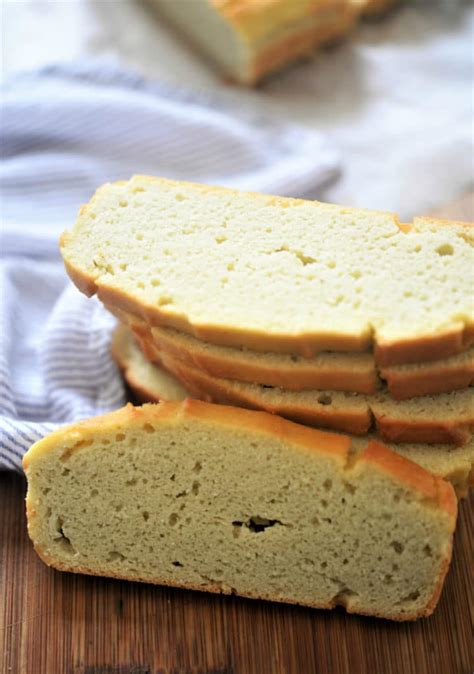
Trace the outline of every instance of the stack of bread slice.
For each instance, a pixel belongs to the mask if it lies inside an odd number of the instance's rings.
[[[82,210],[74,230],[62,237],[62,254],[73,281],[87,294],[95,293],[129,330],[117,335],[113,351],[131,386],[147,400],[174,399],[190,395],[207,401],[263,410],[315,427],[348,433],[364,440],[374,437],[453,482],[462,495],[473,477],[474,382],[474,272],[473,229],[462,223],[417,218],[411,225],[402,225],[393,214],[360,210],[137,176],[129,181],[105,185]],[[129,340],[132,332],[139,347]]]

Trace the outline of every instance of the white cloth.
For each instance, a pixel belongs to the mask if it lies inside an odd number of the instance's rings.
[[[147,82],[137,75],[104,65],[82,63],[66,67],[51,67],[12,79],[3,90],[2,133],[3,159],[0,169],[2,212],[0,395],[0,468],[20,469],[22,455],[33,442],[60,424],[105,412],[124,404],[125,396],[121,380],[108,352],[113,320],[96,300],[83,297],[68,281],[58,255],[57,240],[60,232],[72,225],[79,205],[89,199],[95,187],[107,181],[126,178],[139,172],[296,196],[318,197],[323,186],[338,174],[338,158],[320,134],[268,118],[261,105],[239,110],[224,97],[197,95],[162,84]]]

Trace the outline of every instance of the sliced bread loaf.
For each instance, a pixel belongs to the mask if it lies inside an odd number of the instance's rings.
[[[153,327],[133,314],[108,306],[108,310],[133,329],[138,336],[145,338],[144,347],[147,358],[153,362],[159,359],[155,346],[174,357],[198,368],[213,376],[280,387],[289,390],[326,389],[373,394],[385,383],[390,394],[397,400],[465,389],[474,383],[474,346],[460,354],[438,361],[381,368],[378,377],[373,355],[366,353],[346,353],[324,352],[312,358],[305,358],[295,355],[272,353],[261,353],[234,347],[213,345],[171,328]]]
[[[274,197],[169,180],[137,176],[128,181],[104,185],[81,211],[73,231],[62,236],[61,249],[67,270],[80,289],[89,294],[97,293],[105,302],[144,317],[147,321],[188,332],[206,341],[264,351],[295,353],[310,357],[321,351],[365,351],[374,343],[377,363],[387,365],[440,359],[465,350],[474,338],[474,307],[471,294],[474,280],[474,254],[469,227],[419,218],[410,226],[401,226],[394,214],[339,207],[310,201]]]
[[[186,399],[189,395],[176,379],[163,370],[159,365],[149,363],[125,326],[119,326],[114,333],[112,344],[112,353],[133,393],[143,402],[155,402]],[[464,447],[436,444],[387,444],[388,447],[425,468],[434,474],[450,481],[453,485],[459,498],[465,496],[470,485],[474,484],[474,440],[472,439]],[[352,447],[360,451],[366,446],[367,437],[352,437]],[[378,440],[377,436],[370,436],[370,439]]]
[[[407,621],[431,613],[437,602],[450,561],[457,506],[452,486],[373,441],[360,454],[351,454],[349,438],[305,428],[271,415],[187,400],[183,403],[165,403],[122,410],[60,430],[35,444],[25,456],[24,466],[28,481],[27,505],[29,534],[41,559],[58,569],[328,608],[341,604],[349,611]]]

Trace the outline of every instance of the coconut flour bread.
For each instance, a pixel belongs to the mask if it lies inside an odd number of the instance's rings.
[[[406,621],[430,614],[436,605],[450,561],[457,503],[452,486],[373,441],[360,453],[352,455],[350,438],[309,429],[267,414],[187,400],[183,403],[165,403],[122,410],[57,431],[33,446],[23,460],[28,480],[27,508],[29,533],[42,560],[59,569],[322,607],[343,606],[349,611]]]
[[[147,361],[128,329],[121,325],[114,332],[112,344],[112,354],[123,373],[126,381],[137,398],[143,402],[155,402],[185,399],[189,394],[179,383],[179,382],[160,367]],[[474,440],[472,440],[462,447],[438,444],[387,444],[389,448],[417,463],[434,474],[451,481],[459,497],[466,496],[469,486],[474,485]],[[368,438],[352,437],[352,447],[361,450],[367,445]],[[377,436],[370,436],[369,440],[378,440]]]
[[[129,326],[140,339],[146,356],[151,361],[160,361],[160,350],[213,376],[278,387],[289,390],[326,389],[373,394],[385,384],[389,393],[397,400],[464,389],[474,384],[474,347],[470,347],[467,351],[438,361],[381,368],[377,368],[372,354],[324,352],[312,358],[305,358],[296,355],[272,353],[260,353],[244,349],[210,344],[185,333],[169,328],[151,326],[133,314],[108,306],[109,310],[123,323]]]
[[[254,84],[268,74],[299,58],[306,56],[319,46],[335,40],[347,34],[354,25],[359,11],[365,8],[367,0],[266,0],[195,0],[188,2],[169,0],[152,0],[164,18],[182,33],[230,79],[243,84]]]
[[[104,185],[81,211],[73,231],[62,236],[61,252],[72,280],[87,294],[96,293],[110,305],[135,313],[149,322],[185,331],[212,343],[313,357],[319,351],[365,351],[373,345],[377,364],[384,366],[441,359],[466,350],[474,339],[474,308],[472,298],[474,259],[472,228],[463,224],[417,218],[412,225],[401,225],[394,214],[341,207],[314,202],[248,193],[175,181],[137,176],[128,181]]]

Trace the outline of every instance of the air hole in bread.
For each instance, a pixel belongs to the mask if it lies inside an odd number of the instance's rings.
[[[400,542],[396,541],[392,541],[390,545],[394,549],[397,554],[402,554],[404,550],[404,547]]]
[[[202,465],[198,460],[193,467],[193,472],[198,473],[202,470]]]
[[[436,251],[440,256],[453,255],[454,251],[452,244],[446,244],[448,243],[440,245],[437,249],[436,247]]]
[[[235,527],[240,527],[244,526],[248,528],[251,532],[255,533],[259,533],[263,532],[268,528],[272,527],[276,525],[283,525],[282,522],[276,519],[270,519],[261,517],[257,515],[251,517],[246,521],[233,521],[232,524]]]
[[[149,423],[147,423],[143,425],[143,430],[148,433],[153,433],[155,432],[155,428]]]
[[[183,564],[181,562],[177,561],[173,561],[172,564],[173,566],[178,567],[183,567]]]
[[[137,484],[137,480],[136,478],[132,478],[128,480],[127,479],[126,484],[128,486],[135,486]]]
[[[170,526],[175,526],[178,521],[178,517],[177,513],[171,513],[171,514],[168,521]]]
[[[142,511],[142,516],[144,520],[144,521],[148,521],[150,516],[148,511]]]
[[[115,439],[117,442],[121,442],[121,441],[125,440],[126,436],[124,433],[117,433],[115,437]]]
[[[428,544],[424,546],[423,551],[426,556],[431,557],[432,557],[432,549],[430,545]]]
[[[328,394],[320,394],[322,395],[318,396],[318,403],[322,405],[330,405],[332,402],[332,397]]]
[[[120,200],[119,205],[123,208],[128,206],[128,201],[126,200]]]
[[[195,480],[192,485],[191,491],[193,495],[198,495],[199,493],[200,485],[199,481]]]
[[[323,484],[323,486],[326,491],[330,491],[332,487],[332,480],[328,479],[326,479]]]
[[[62,517],[58,516],[56,519],[55,528],[57,533],[54,538],[54,542],[62,548],[64,553],[65,552],[68,554],[74,554],[75,550],[71,543],[70,539],[66,536],[63,529],[64,521]]]
[[[152,287],[158,287],[161,283],[159,279],[155,278],[151,279],[150,283]]]
[[[109,552],[108,561],[121,561],[125,560],[125,556],[121,553],[118,551],[114,550]]]
[[[173,298],[165,295],[165,296],[160,297],[158,300],[158,306],[165,306],[173,303]]]
[[[352,484],[346,481],[343,481],[343,484],[345,489],[348,493],[353,494],[356,492],[356,487]]]

